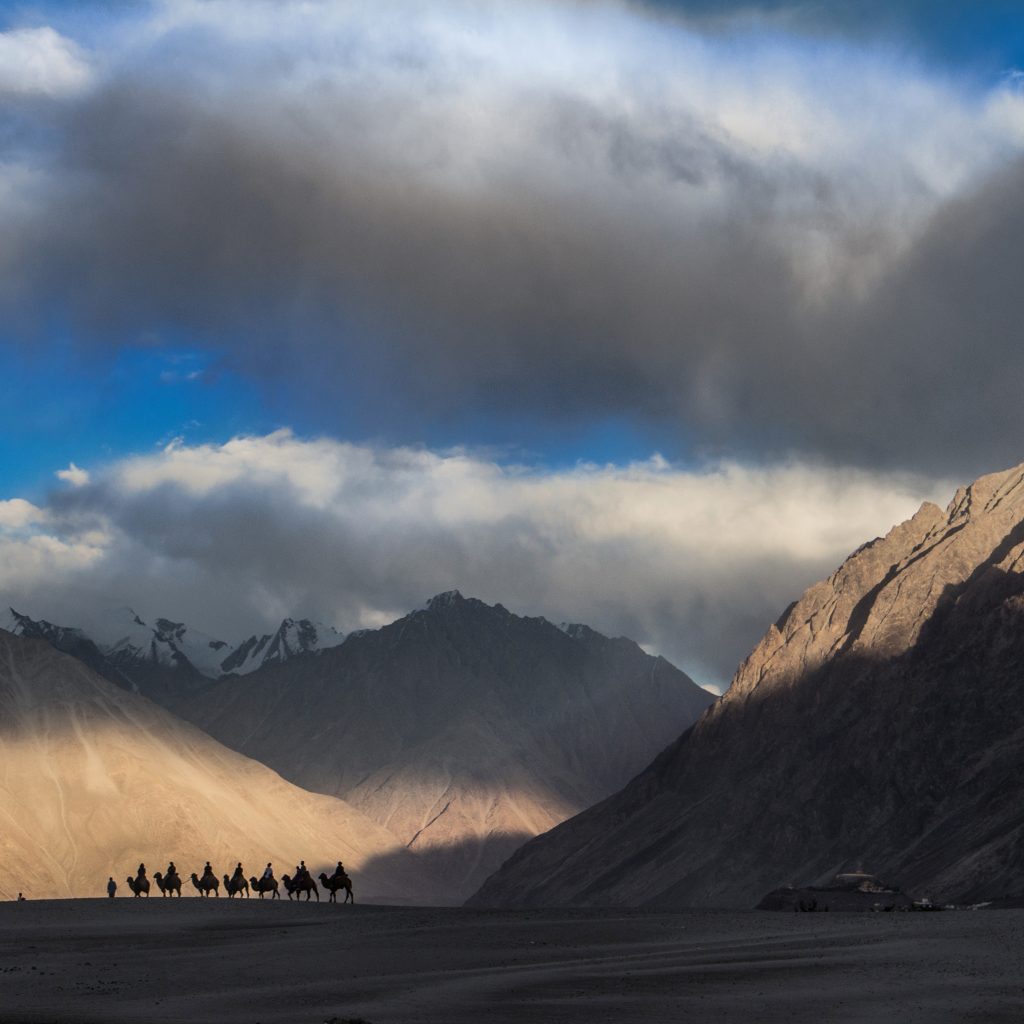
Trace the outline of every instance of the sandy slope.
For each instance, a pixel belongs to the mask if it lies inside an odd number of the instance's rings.
[[[835,1024],[975,1022],[1017,1024],[1023,1005],[1018,962],[1024,917],[1019,911],[874,915],[608,911],[518,912],[199,901],[149,902],[121,899],[0,904],[0,1018],[7,1024],[80,1021],[215,1022],[306,1024],[357,1018],[373,1023],[522,1024],[685,1021],[689,1024]]]
[[[173,858],[183,873],[200,870],[208,857],[221,875],[240,859],[251,874],[271,860],[281,875],[302,858],[319,869],[343,859],[353,873],[360,893],[390,899],[427,898],[433,885],[418,867],[395,856],[374,864],[375,858],[401,847],[393,835],[341,800],[303,791],[260,764],[230,750],[150,702],[111,685],[77,661],[36,640],[28,640],[0,631],[0,893],[9,897],[20,889],[33,897],[101,894],[109,874],[125,889],[125,878],[144,860],[153,874]]]

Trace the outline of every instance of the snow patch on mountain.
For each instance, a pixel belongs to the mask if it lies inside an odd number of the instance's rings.
[[[328,625],[306,619],[295,620],[287,617],[275,633],[250,637],[220,662],[220,673],[246,675],[265,665],[285,662],[295,656],[312,654],[341,645],[348,637]]]
[[[295,656],[312,654],[340,645],[347,637],[328,625],[307,619],[285,619],[274,633],[251,637],[237,645],[211,636],[184,623],[160,617],[148,623],[129,606],[95,611],[87,615],[80,627],[58,626],[43,619],[35,620],[8,607],[0,613],[0,628],[21,636],[45,639],[59,649],[75,653],[75,648],[84,644],[122,673],[130,676],[132,666],[157,667],[194,673],[212,680],[227,674],[245,675],[266,664],[285,662]]]

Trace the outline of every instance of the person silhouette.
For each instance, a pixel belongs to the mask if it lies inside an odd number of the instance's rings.
[[[303,880],[308,880],[310,876],[309,877],[309,872],[305,864],[304,860],[300,860],[300,865],[298,871],[298,876]]]
[[[203,876],[204,878],[209,877],[215,877],[213,870],[209,861],[207,861],[205,865]]]
[[[22,892],[18,893],[17,901],[21,902],[22,901],[26,901],[26,899]]]
[[[235,879],[244,879],[245,876],[241,862],[238,862],[233,877]]]
[[[177,872],[176,867],[173,861],[170,861],[167,868],[166,875],[167,878],[172,878],[177,877]]]
[[[273,872],[272,863],[268,862],[262,876],[263,879],[268,879],[273,878]]]
[[[144,863],[140,863],[137,870],[137,879],[146,879],[146,869]]]
[[[114,898],[117,890],[117,885],[112,876],[108,878],[107,889],[107,893],[109,898]]]
[[[343,866],[343,863],[339,860],[335,869],[334,876],[339,878],[345,876],[346,873]]]

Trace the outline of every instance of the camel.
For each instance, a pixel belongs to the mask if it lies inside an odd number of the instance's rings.
[[[244,892],[247,899],[250,895],[249,888],[249,884],[242,875],[232,879],[226,874],[223,876],[225,888],[229,898],[233,898],[237,894]]]
[[[319,891],[314,881],[309,877],[302,880],[292,880],[288,874],[285,874],[281,877],[290,900],[294,892],[297,900],[300,893],[305,892],[307,903],[310,899],[310,894],[315,895],[319,903]]]
[[[319,878],[322,885],[325,889],[330,890],[330,894],[329,902],[336,902],[336,894],[338,889],[344,889],[346,894],[343,903],[352,902],[354,905],[354,899],[351,880],[347,874],[335,875],[329,878],[321,871]]]
[[[264,893],[271,892],[271,899],[280,899],[279,886],[277,879],[272,876],[258,879],[253,875],[249,880],[251,890],[257,892],[260,899],[264,899]]]
[[[142,876],[135,878],[128,876],[127,883],[136,898],[144,894],[148,897],[150,889],[149,881],[146,877]]]
[[[207,897],[212,889],[215,896],[219,896],[219,883],[216,877],[212,875],[204,875],[201,880],[193,871],[191,878],[193,884],[203,897]]]
[[[181,880],[177,874],[170,874],[165,877],[158,871],[154,873],[154,879],[164,898],[169,895],[173,897],[176,894],[180,899],[181,895]]]

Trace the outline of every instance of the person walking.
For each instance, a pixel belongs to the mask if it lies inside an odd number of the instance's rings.
[[[114,898],[117,890],[117,885],[112,876],[108,878],[107,889],[108,898]]]

